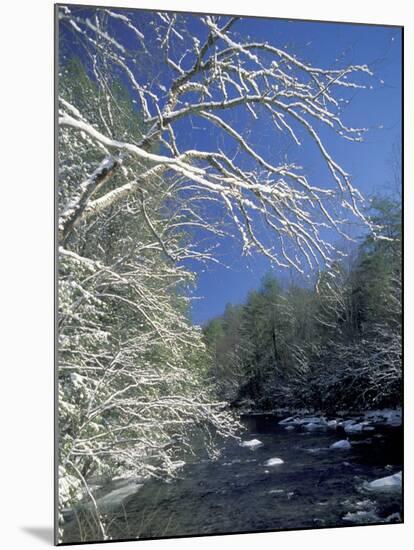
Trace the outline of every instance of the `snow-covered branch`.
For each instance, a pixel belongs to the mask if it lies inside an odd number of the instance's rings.
[[[315,66],[273,44],[242,40],[240,18],[217,19],[208,16],[199,18],[205,29],[204,36],[193,37],[183,18],[162,13],[155,15],[152,30],[147,26],[140,28],[139,19],[105,10],[113,23],[104,28],[69,12],[62,13],[62,22],[68,24],[105,59],[106,64],[125,76],[133,93],[138,94],[146,129],[142,135],[127,141],[106,134],[62,103],[61,125],[87,134],[93,140],[117,154],[123,151],[152,166],[145,171],[139,170],[129,182],[109,191],[84,207],[84,219],[122,201],[137,189],[145,189],[145,180],[154,173],[159,175],[172,171],[195,183],[194,193],[209,194],[222,199],[222,205],[242,239],[245,253],[260,250],[279,265],[295,265],[301,271],[305,263],[313,267],[330,259],[333,252],[322,236],[321,228],[329,226],[346,237],[343,222],[355,217],[368,224],[361,210],[362,200],[349,175],[331,155],[323,141],[320,129],[324,125],[340,137],[355,141],[361,140],[365,129],[348,127],[342,119],[342,102],[348,102],[346,90],[364,86],[372,73],[366,65],[353,65],[334,69]],[[308,142],[315,144],[331,176],[332,185],[312,183],[304,169],[288,162],[284,157],[263,144],[260,135],[260,127],[273,128],[276,141],[283,132],[299,147]],[[179,70],[167,68],[162,78],[157,79],[137,66],[135,55],[158,57],[150,47],[153,31],[166,56],[165,61]],[[184,129],[196,119],[211,136],[207,151],[183,149]],[[137,52],[127,47],[117,26],[118,22],[130,28],[138,39]],[[265,242],[259,230],[262,219],[272,233],[271,242]],[[254,131],[248,136],[241,121],[252,119]],[[147,31],[147,45],[145,54],[142,45]],[[217,147],[220,142],[225,143],[225,149]],[[158,149],[169,154],[154,153]],[[346,97],[338,96],[341,89]]]

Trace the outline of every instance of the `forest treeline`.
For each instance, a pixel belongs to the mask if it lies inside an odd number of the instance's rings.
[[[287,283],[271,273],[265,276],[259,289],[250,292],[244,304],[227,306],[223,315],[212,320],[204,327],[204,338],[212,361],[211,374],[218,386],[220,395],[235,405],[267,410],[277,407],[308,408],[330,412],[341,410],[355,411],[375,407],[399,406],[402,398],[401,345],[401,210],[398,199],[388,198],[374,198],[371,207],[372,222],[382,228],[378,239],[368,234],[349,257],[334,263],[330,269],[322,272],[311,289]]]

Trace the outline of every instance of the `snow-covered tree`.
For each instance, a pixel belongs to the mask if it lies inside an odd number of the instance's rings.
[[[177,177],[151,178],[145,191],[137,190],[82,224],[74,223],[73,213],[83,211],[92,195],[126,183],[134,164],[123,170],[121,163],[111,182],[104,176],[106,168],[120,162],[94,143],[87,134],[76,134],[63,127],[59,133],[59,208],[65,229],[59,247],[59,475],[59,506],[61,511],[82,502],[87,503],[94,518],[89,538],[108,538],[107,519],[101,514],[91,487],[91,479],[100,482],[115,476],[148,477],[174,477],[197,439],[204,437],[204,446],[214,456],[214,437],[233,435],[237,423],[223,408],[208,382],[200,329],[191,325],[187,315],[188,300],[182,291],[192,284],[193,274],[179,265],[177,259],[193,253],[184,231],[191,202],[176,196]],[[62,99],[86,110],[97,126],[102,123],[101,114],[104,108],[113,109],[113,126],[125,135],[137,131],[141,122],[126,91],[119,82],[110,83],[110,100],[100,97],[97,85],[86,73],[78,59],[62,63],[60,90]],[[97,170],[93,165],[101,159]]]
[[[59,286],[59,393],[60,509],[71,506],[85,493],[95,509],[98,536],[107,537],[105,519],[101,516],[88,480],[93,476],[136,475],[173,476],[185,451],[192,452],[192,435],[202,424],[207,447],[214,453],[213,434],[233,435],[235,422],[216,400],[208,379],[201,331],[188,321],[185,291],[193,280],[188,261],[217,261],[213,250],[220,237],[233,235],[241,240],[241,253],[261,252],[276,265],[304,270],[333,261],[336,251],[325,236],[329,229],[344,234],[343,222],[354,216],[368,224],[360,208],[361,198],[345,169],[331,156],[322,136],[328,132],[346,140],[361,141],[364,129],[346,126],[341,108],[353,90],[364,87],[372,72],[364,64],[332,68],[314,66],[278,44],[250,40],[242,19],[235,17],[197,16],[98,8],[58,7],[60,38],[58,186]],[[312,145],[325,166],[324,182],[313,182],[303,168],[290,160],[277,147],[289,139],[296,147]],[[261,139],[264,129],[273,139]]]
[[[366,220],[360,210],[361,195],[352,185],[349,175],[330,154],[322,136],[328,130],[340,138],[353,141],[362,141],[363,128],[348,127],[343,120],[342,107],[356,88],[364,88],[371,73],[367,65],[352,65],[334,69],[314,66],[276,44],[253,41],[243,34],[246,27],[238,17],[192,16],[103,9],[85,10],[62,7],[59,16],[61,27],[79,40],[104,102],[109,101],[108,74],[115,75],[127,83],[142,118],[143,129],[127,136],[113,128],[111,107],[101,108],[99,124],[63,97],[60,102],[59,125],[77,135],[83,135],[108,157],[103,165],[97,163],[92,177],[81,195],[60,217],[60,239],[65,240],[73,225],[84,223],[119,203],[137,191],[147,191],[148,182],[173,174],[179,177],[179,191],[199,203],[206,201],[210,216],[225,214],[241,237],[244,254],[258,249],[278,266],[293,266],[300,270],[329,260],[335,254],[332,245],[323,238],[323,230],[329,228],[344,233],[343,222],[354,216]],[[320,183],[312,181],[301,167],[289,161],[276,147],[285,134],[297,146],[311,142],[326,166],[326,178]],[[115,184],[106,193],[95,193],[102,179],[113,179],[121,164],[126,176],[126,182]],[[202,127],[208,139],[189,138],[188,133],[191,127]],[[191,224],[199,223],[204,230],[212,230],[211,220],[197,220],[190,211]],[[265,147],[261,136],[264,131],[274,136],[273,150]],[[265,239],[260,227],[265,227],[271,238]]]

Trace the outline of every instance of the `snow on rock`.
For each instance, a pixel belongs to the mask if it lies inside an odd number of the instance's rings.
[[[401,471],[393,475],[380,478],[371,482],[364,482],[363,488],[369,491],[376,491],[380,492],[387,491],[396,491],[401,490],[402,482],[402,473]]]
[[[343,420],[339,422],[338,423],[337,425],[344,428],[350,425],[356,424],[356,421],[352,419],[347,419],[349,420]]]
[[[251,450],[253,450],[258,449],[258,448],[263,446],[263,444],[260,440],[256,439],[251,439],[253,440],[249,440],[240,442],[240,446],[243,447],[248,448]]]
[[[98,499],[96,501],[99,510],[103,512],[107,512],[120,506],[127,497],[138,492],[143,485],[144,484],[139,484],[133,480],[125,480],[124,484]]]
[[[287,418],[280,421],[279,420],[279,424],[283,426],[297,426],[307,428],[309,425],[311,430],[312,429],[317,426],[318,427],[326,427],[327,423],[325,417],[311,416],[305,416],[301,418],[297,416],[292,416]]]
[[[318,430],[325,429],[327,428],[327,424],[325,420],[321,418],[313,420],[311,422],[303,424],[303,428],[307,430]]]
[[[383,424],[395,427],[401,426],[402,422],[402,413],[401,409],[385,409],[379,410],[368,411],[365,416],[366,420],[374,423]]]
[[[279,465],[284,463],[284,462],[281,458],[275,457],[276,458],[271,458],[267,460],[264,464],[266,466],[274,466]]]
[[[375,427],[372,426],[368,424],[365,424],[363,428],[363,431],[375,431]]]
[[[361,433],[363,427],[361,423],[354,423],[354,421],[351,421],[347,423],[343,423],[343,427],[345,432],[350,434],[355,433]]]
[[[301,428],[309,431],[316,430],[323,430],[327,429],[327,424],[326,418],[318,416],[306,416],[302,417],[294,416],[289,417],[279,421],[279,425],[284,426],[286,429],[291,430],[295,427]]]
[[[390,523],[399,522],[403,521],[402,520],[400,513],[396,512],[386,517],[385,522]]]
[[[352,506],[352,511],[349,511],[342,519],[345,521],[357,524],[377,523],[381,519],[377,516],[377,512],[375,502],[369,499],[364,499],[353,503],[347,499],[343,504]]]
[[[173,462],[170,466],[170,468],[173,472],[174,471],[178,470],[182,468],[186,465],[186,462],[184,461],[175,461],[177,462]]]
[[[351,443],[347,440],[340,440],[330,445],[330,449],[334,449],[347,450],[351,449]]]
[[[384,409],[382,410],[376,410],[368,411],[357,416],[343,420],[344,416],[346,417],[347,413],[343,411],[338,411],[338,417],[329,421],[323,416],[319,416],[308,414],[304,410],[279,421],[279,425],[283,426],[287,429],[291,429],[294,427],[299,427],[307,430],[328,429],[334,430],[339,427],[342,427],[346,433],[352,434],[356,434],[368,431],[375,431],[374,425],[379,424],[388,425],[396,428],[402,424],[402,414],[401,409]]]
[[[343,425],[345,432],[350,434],[355,433],[361,433],[367,431],[372,431],[375,429],[368,421],[364,421],[359,423],[354,423],[354,421],[345,421],[345,422],[341,424]]]
[[[314,416],[312,417],[306,417],[300,420],[300,424],[304,425],[311,424],[321,424],[326,425],[326,419],[323,417]]]
[[[379,518],[376,513],[372,510],[360,510],[355,512],[348,512],[342,519],[345,521],[356,524],[360,524],[375,523],[379,521]]]
[[[297,420],[297,417],[291,416],[279,421],[279,422],[280,425],[284,425],[295,424]]]

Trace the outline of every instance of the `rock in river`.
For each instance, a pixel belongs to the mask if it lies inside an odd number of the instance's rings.
[[[264,464],[266,466],[275,466],[281,464],[285,463],[284,462],[281,458],[275,457],[276,458],[271,458],[267,460]]]
[[[387,491],[397,491],[401,490],[402,482],[402,473],[401,471],[393,475],[377,479],[371,482],[366,482],[363,487],[369,491],[382,492]]]
[[[243,447],[250,448],[248,449],[254,450],[262,446],[263,446],[263,444],[260,440],[256,439],[251,439],[253,440],[249,440],[240,442],[240,446]]]
[[[351,449],[351,443],[347,440],[340,440],[330,445],[330,449],[336,449],[347,450]]]

